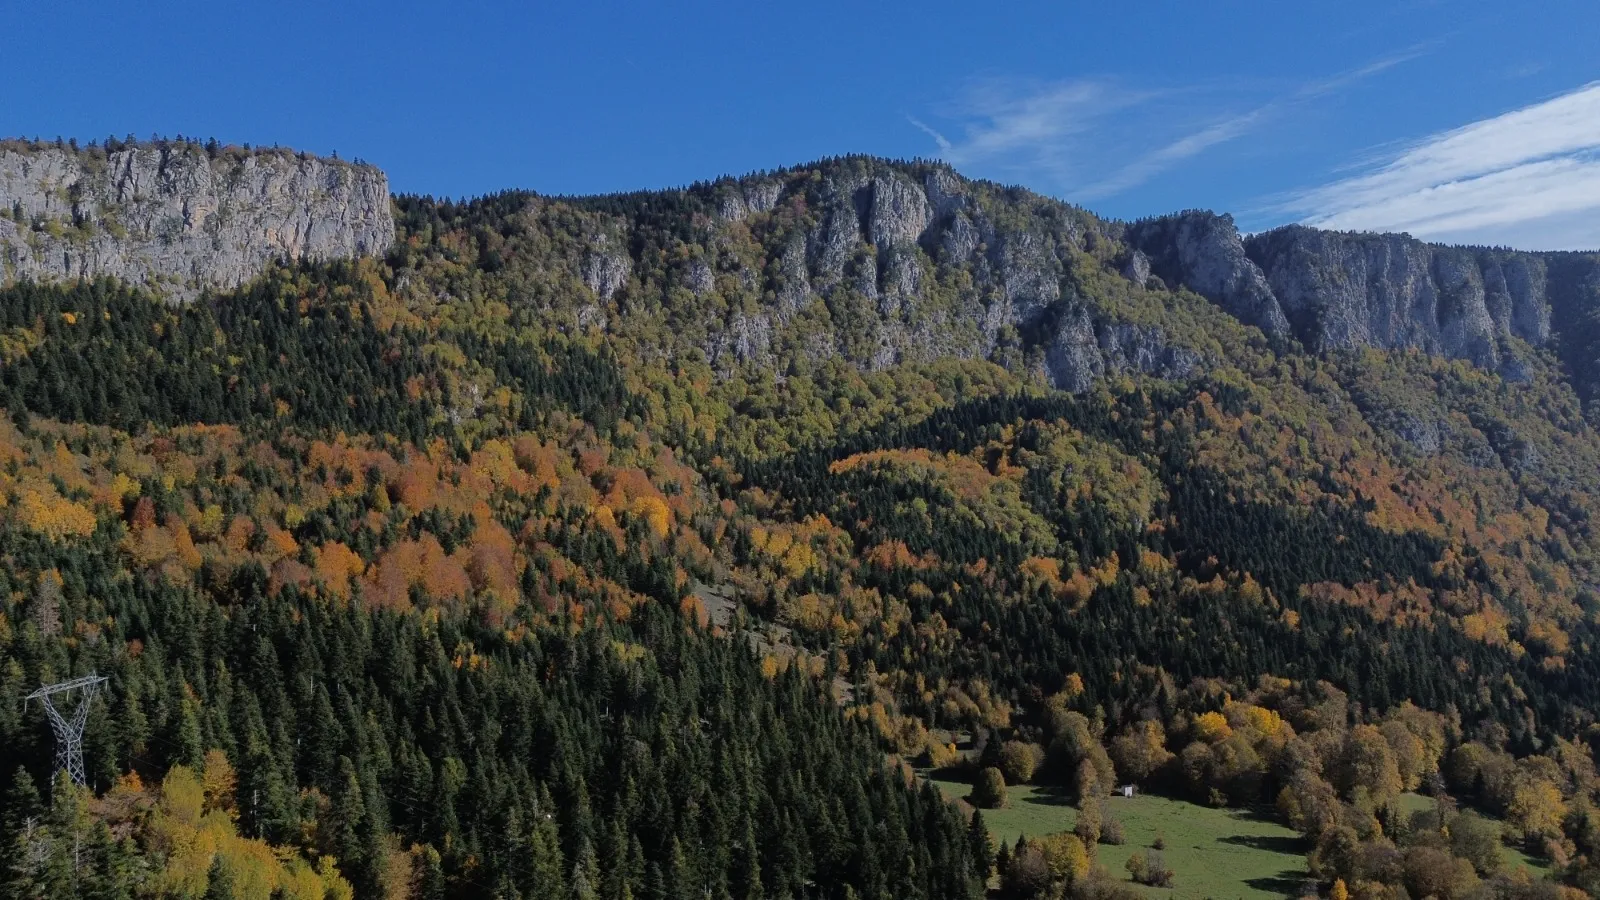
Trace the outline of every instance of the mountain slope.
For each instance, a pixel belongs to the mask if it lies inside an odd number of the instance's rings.
[[[403,199],[403,238],[393,260],[431,286],[478,263],[470,291],[497,297],[485,316],[547,323],[617,348],[639,373],[662,368],[702,387],[701,410],[680,409],[685,442],[755,459],[841,442],[865,445],[855,434],[921,416],[894,384],[903,377],[981,380],[983,392],[1051,385],[1085,391],[1109,375],[1152,375],[1185,383],[1196,408],[1198,434],[1169,469],[1202,464],[1220,470],[1236,497],[1275,506],[1331,505],[1385,532],[1442,542],[1429,564],[1479,575],[1436,582],[1412,606],[1446,609],[1476,634],[1483,615],[1496,642],[1516,643],[1585,622],[1595,583],[1589,519],[1597,446],[1557,358],[1538,343],[1569,328],[1589,260],[1432,248],[1402,239],[1315,238],[1293,229],[1241,241],[1226,220],[1195,215],[1125,227],[1032,195],[959,179],[941,167],[848,160],[661,194],[569,201],[508,194],[466,209]],[[1319,348],[1318,318],[1365,322],[1342,344]],[[443,319],[464,315],[461,306],[412,293],[406,306]],[[1272,312],[1296,259],[1304,268],[1280,330]],[[1472,344],[1498,371],[1405,352],[1467,353]],[[1142,275],[1141,253],[1158,272],[1212,293],[1217,302]],[[1387,608],[1398,595],[1346,570],[1338,590],[1379,591]],[[1339,260],[1383,258],[1392,244],[1404,265],[1338,269]],[[1252,309],[1278,334],[1263,334],[1227,314]],[[1313,249],[1347,244],[1361,251],[1320,261]],[[1544,297],[1568,297],[1548,331]],[[1487,329],[1463,344],[1444,340],[1468,332],[1461,316]],[[1152,251],[1165,240],[1180,248],[1154,254],[1128,247],[1119,234]],[[1452,273],[1462,280],[1446,304],[1441,279]],[[1010,375],[983,374],[980,358],[1000,363]],[[1349,344],[1398,353],[1350,353]],[[450,233],[471,239],[465,246],[439,238]],[[1232,265],[1234,275],[1201,270]]]
[[[386,255],[281,265],[185,304],[109,279],[0,289],[0,400],[15,425],[0,435],[0,534],[7,560],[0,638],[12,687],[91,669],[116,673],[119,696],[94,724],[97,788],[133,771],[153,784],[217,748],[250,784],[278,785],[272,810],[238,810],[243,835],[307,857],[335,855],[357,890],[434,878],[459,895],[544,891],[550,869],[523,863],[529,846],[575,891],[604,876],[603,896],[676,896],[716,872],[713,894],[778,896],[817,883],[833,896],[971,896],[988,866],[949,808],[882,770],[869,745],[943,766],[963,735],[983,766],[1038,745],[1046,777],[1086,797],[1120,771],[1216,803],[1331,796],[1321,814],[1297,806],[1283,815],[1314,840],[1365,846],[1409,834],[1389,820],[1397,791],[1434,783],[1506,819],[1573,884],[1592,878],[1595,709],[1600,441],[1583,412],[1594,257],[1435,248],[1408,240],[1284,231],[1246,238],[1209,213],[1121,224],[1022,190],[963,179],[943,165],[848,158],[668,191],[584,199],[507,193],[464,203],[400,196]],[[42,719],[0,718],[0,765],[41,783],[51,760]],[[101,814],[170,865],[152,820]],[[1312,871],[1355,881],[1353,849]],[[537,828],[549,791],[560,805],[553,836]],[[775,746],[719,755],[716,747],[754,736]],[[752,727],[727,709],[766,710]]]

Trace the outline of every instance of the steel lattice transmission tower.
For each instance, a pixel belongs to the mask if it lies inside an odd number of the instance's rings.
[[[107,681],[106,676],[90,675],[42,687],[26,697],[24,702],[37,699],[41,701],[50,720],[56,738],[56,770],[65,770],[77,785],[86,786],[87,782],[83,758],[83,734],[90,708],[101,684]],[[72,710],[70,719],[63,716],[51,700],[54,695],[81,692],[76,707]]]

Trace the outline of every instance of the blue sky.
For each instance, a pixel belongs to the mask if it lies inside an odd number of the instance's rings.
[[[322,2],[224,3],[14,0],[9,4],[0,133],[40,137],[181,134],[358,156],[383,166],[397,191],[468,196],[515,186],[550,193],[587,193],[667,186],[851,152],[947,158],[968,174],[1013,182],[1125,218],[1195,207],[1232,211],[1247,230],[1301,220],[1335,227],[1405,230],[1430,238],[1544,248],[1600,246],[1600,5],[1590,0],[1547,0],[1523,4],[1410,0],[1324,2],[964,3],[408,3]]]

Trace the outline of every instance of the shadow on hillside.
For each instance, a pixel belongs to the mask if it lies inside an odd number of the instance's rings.
[[[1299,896],[1307,874],[1303,871],[1289,870],[1283,870],[1275,875],[1246,879],[1244,883],[1258,890],[1275,893],[1281,896]]]
[[[1228,809],[1228,815],[1236,820],[1265,823],[1277,826],[1283,826],[1283,821],[1275,809],[1271,807],[1242,807]]]
[[[1256,849],[1278,853],[1298,855],[1306,851],[1303,839],[1297,836],[1233,835],[1217,838],[1220,843],[1249,847]]]
[[[923,774],[927,777],[937,780],[969,785],[973,783],[974,777],[973,771],[969,767],[955,766],[949,766],[943,768],[922,770]]]
[[[1070,794],[1065,787],[1054,785],[1042,785],[1037,787],[1032,795],[1024,799],[1025,803],[1050,806],[1072,806]]]

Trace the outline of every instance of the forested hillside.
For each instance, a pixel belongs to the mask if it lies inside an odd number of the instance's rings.
[[[1127,781],[1207,804],[1263,808],[1306,836],[1313,890],[1365,896],[1550,896],[1600,887],[1597,773],[1600,440],[1586,416],[1576,337],[1539,345],[1521,324],[1494,333],[1492,361],[1412,346],[1313,346],[1285,316],[1247,323],[1173,258],[1148,255],[1150,234],[1020,190],[966,180],[940,165],[851,158],[665,192],[582,199],[507,193],[465,203],[397,197],[395,243],[385,258],[286,265],[183,305],[113,280],[8,285],[0,301],[0,695],[94,671],[111,679],[87,721],[88,790],[53,780],[51,728],[37,706],[0,706],[5,896],[295,896],[669,898],[1104,896],[1132,889],[1092,865],[1101,825],[997,848],[970,807],[948,805],[912,768],[963,772],[1003,798],[1006,782],[1058,784],[1094,820],[1110,786]],[[1497,863],[1502,840],[1550,862],[1551,880],[1518,880]],[[1402,794],[1451,798],[1432,821],[1405,814]],[[1582,305],[1581,274],[1551,276],[1553,302]]]

